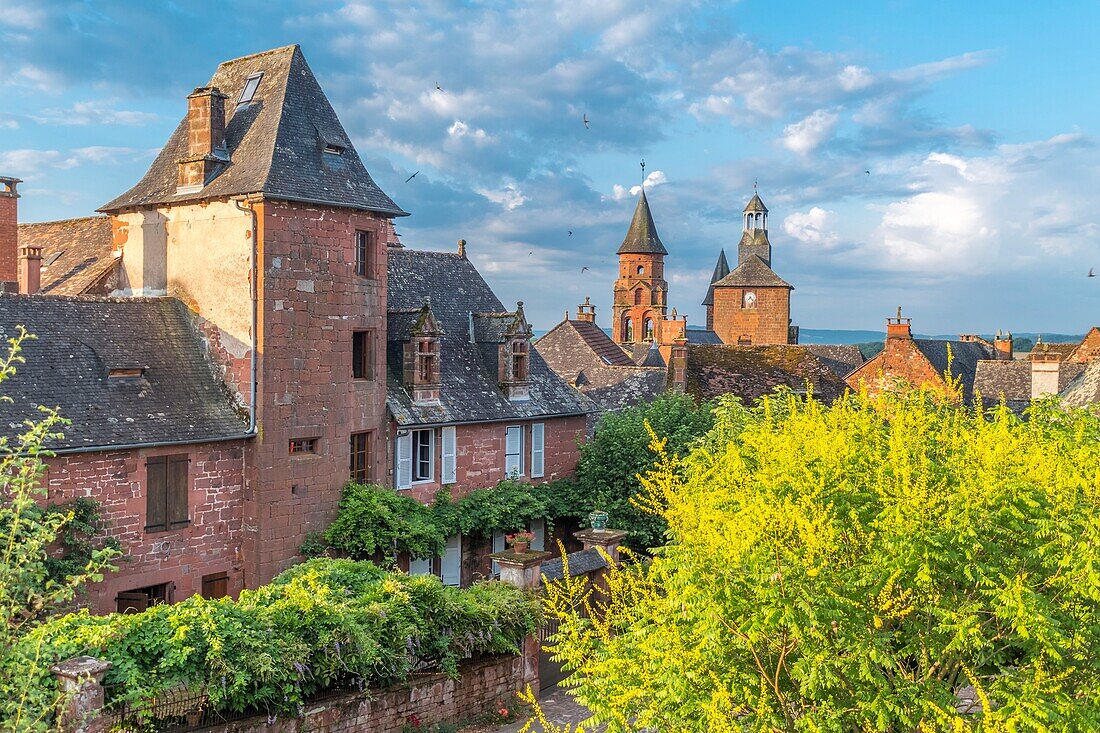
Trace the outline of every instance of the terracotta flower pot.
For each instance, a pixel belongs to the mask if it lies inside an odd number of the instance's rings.
[[[513,545],[514,552],[519,553],[527,553],[529,546],[529,542],[516,541]]]

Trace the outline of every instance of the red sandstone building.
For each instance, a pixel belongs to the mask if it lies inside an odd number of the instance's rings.
[[[74,424],[50,446],[49,501],[91,497],[101,504],[107,532],[120,540],[127,557],[118,570],[90,589],[88,603],[101,612],[181,599],[196,592],[216,597],[257,586],[295,562],[305,533],[324,529],[335,514],[341,488],[350,479],[393,484],[392,456],[399,452],[397,478],[406,475],[410,425],[404,412],[388,413],[409,372],[387,373],[388,287],[396,279],[388,255],[416,269],[416,256],[388,246],[396,241],[391,219],[406,214],[372,181],[297,45],[222,63],[208,83],[187,97],[187,114],[139,183],[101,209],[102,216],[16,227],[17,179],[0,179],[0,290],[25,294],[0,296],[0,336],[11,337],[20,323],[39,336],[25,348],[26,362],[4,389],[16,402],[6,407],[0,433],[15,441],[21,419],[33,417],[39,404],[57,406]],[[417,429],[432,432],[432,484],[458,491],[492,484],[512,467],[515,426],[521,430],[521,473],[536,480],[570,472],[577,461],[570,430],[584,422],[584,403],[537,360],[516,362],[530,336],[520,310],[506,344],[480,339],[470,350],[507,349],[507,368],[476,384],[493,384],[501,410],[491,418],[464,413],[452,395],[475,384],[469,373],[441,386],[437,397],[450,411],[436,419],[418,405],[408,416]],[[443,330],[403,334],[411,344],[440,339],[444,345],[427,375],[452,373],[448,341],[464,337],[447,310]],[[464,257],[460,273],[483,288],[473,322],[499,324],[503,308]],[[397,293],[396,312],[422,305],[414,289]],[[401,489],[426,498],[428,483],[397,481]],[[574,400],[556,412],[547,396],[556,391]],[[441,308],[449,284],[431,285]]]

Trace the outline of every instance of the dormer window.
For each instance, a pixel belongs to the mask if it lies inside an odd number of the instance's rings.
[[[249,76],[246,80],[237,103],[238,106],[251,103],[257,90],[264,72],[258,72]]]
[[[529,362],[528,343],[525,341],[515,341],[512,345],[512,353],[511,357],[512,365],[512,377],[513,381],[527,381],[529,376]]]
[[[433,379],[433,375],[436,369],[437,354],[435,348],[436,344],[429,340],[422,340],[417,343],[416,370],[417,368],[417,382],[424,384],[431,383]]]
[[[440,350],[443,331],[431,310],[430,301],[426,298],[424,304],[417,315],[408,340],[404,346],[404,381],[414,405],[439,405],[441,396],[441,375]]]
[[[120,379],[134,379],[141,378],[144,373],[144,368],[140,367],[117,367],[108,369],[108,378],[113,380]]]

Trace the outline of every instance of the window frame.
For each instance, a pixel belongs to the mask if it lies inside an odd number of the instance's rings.
[[[415,485],[435,482],[435,429],[415,429],[411,431],[411,484]],[[427,472],[425,477],[419,471],[423,460],[420,454],[424,447],[421,436],[426,434],[428,438],[427,451]]]
[[[145,533],[172,531],[190,526],[190,504],[189,500],[190,482],[190,454],[170,454],[172,455],[149,456],[146,460],[145,488],[146,498]],[[163,486],[155,485],[163,480]]]
[[[377,256],[377,232],[370,229],[356,229],[354,239],[354,269],[357,276],[364,279],[373,280],[377,279],[375,271]]]
[[[522,425],[506,426],[504,449],[504,468],[505,478],[520,477],[525,476],[524,445],[524,430]],[[519,443],[515,452],[509,452],[508,443],[509,437],[515,430]],[[513,455],[518,463],[518,471],[509,471],[509,460]]]
[[[349,461],[349,477],[351,481],[360,484],[366,484],[371,481],[373,464],[371,453],[373,446],[373,431],[352,432],[349,439],[350,456]],[[361,439],[362,445],[356,445]]]
[[[200,586],[200,595],[206,599],[211,599],[224,598],[229,596],[229,579],[228,572],[222,570],[222,572],[204,575],[202,576]],[[222,584],[219,595],[217,584]]]
[[[292,438],[288,440],[288,455],[295,457],[301,457],[320,454],[320,437],[316,436],[307,436],[309,437]],[[296,447],[301,443],[301,447]]]
[[[262,71],[251,74],[247,78],[236,103],[238,106],[243,105],[251,104],[253,100],[264,75]],[[251,84],[251,93],[249,93],[249,88]]]
[[[374,331],[369,329],[352,331],[352,380],[373,381],[375,377],[375,342]]]

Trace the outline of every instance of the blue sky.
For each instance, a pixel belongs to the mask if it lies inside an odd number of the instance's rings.
[[[0,174],[25,178],[20,216],[28,222],[85,215],[134,183],[185,112],[185,93],[207,80],[221,60],[299,42],[376,181],[412,215],[397,225],[407,247],[449,249],[465,237],[472,257],[506,304],[521,299],[537,328],[547,328],[589,294],[606,326],[618,245],[632,214],[642,158],[647,161],[649,199],[666,248],[671,305],[701,323],[703,294],[718,251],[737,247],[741,211],[756,178],[770,211],[774,268],[793,285],[793,321],[807,328],[876,328],[901,303],[921,332],[1013,330],[1079,332],[1100,322],[1100,278],[1085,278],[1090,266],[1100,270],[1100,98],[1095,93],[1100,2],[864,2],[571,0],[527,2],[268,2],[259,0],[174,2],[0,0]]]

